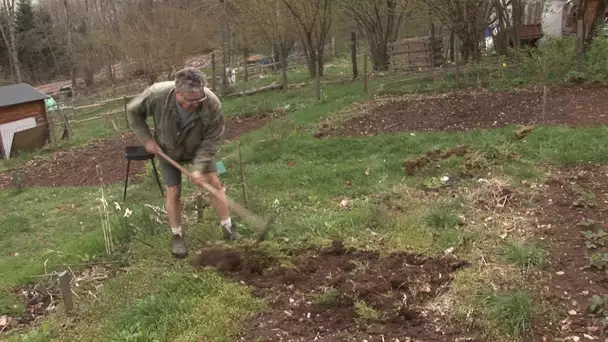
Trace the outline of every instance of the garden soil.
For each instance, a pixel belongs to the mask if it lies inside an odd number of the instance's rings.
[[[594,255],[608,252],[608,244],[599,243],[593,244],[583,233],[587,231],[595,232],[607,230],[608,212],[608,166],[587,165],[556,171],[546,183],[546,190],[540,197],[537,205],[529,210],[536,217],[538,229],[537,238],[544,240],[549,245],[549,254],[548,281],[542,285],[541,298],[557,309],[556,313],[560,319],[557,325],[550,325],[547,321],[547,317],[537,317],[534,322],[533,329],[539,336],[550,336],[550,341],[557,341],[561,339],[568,341],[586,341],[590,340],[603,341],[608,337],[608,329],[601,321],[600,316],[589,311],[590,300],[594,295],[603,296],[608,293],[608,278],[605,270],[608,266],[608,258],[596,260],[595,266],[590,265]],[[608,309],[608,300],[599,307],[599,309]]]
[[[251,341],[257,338],[266,341],[394,341],[470,341],[458,327],[448,327],[443,317],[435,317],[424,309],[425,304],[449,288],[453,272],[469,264],[451,257],[436,259],[408,253],[397,253],[381,256],[376,252],[348,249],[339,241],[334,241],[329,248],[312,248],[299,254],[291,260],[291,267],[285,267],[262,252],[238,251],[225,247],[204,249],[199,252],[195,262],[198,267],[214,267],[221,273],[235,281],[249,284],[256,296],[267,299],[270,309],[248,318],[241,328],[240,340]]]
[[[320,127],[317,137],[344,136],[356,137],[377,135],[382,133],[432,131],[457,131],[477,129],[497,128],[512,125],[526,125],[545,124],[552,125],[567,124],[573,126],[596,126],[608,123],[608,114],[605,109],[608,104],[608,88],[603,87],[579,88],[549,88],[544,102],[543,87],[538,87],[509,92],[460,91],[441,96],[431,96],[427,98],[397,101],[368,110],[365,114],[352,117],[336,125],[326,124]],[[546,106],[543,112],[543,102]]]

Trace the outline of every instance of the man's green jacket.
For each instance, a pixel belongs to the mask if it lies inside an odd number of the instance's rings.
[[[154,84],[132,99],[127,106],[128,121],[133,131],[143,144],[151,139],[155,139],[164,152],[173,159],[179,161],[192,160],[193,170],[203,171],[206,164],[212,162],[221,145],[225,128],[221,103],[217,96],[208,88],[204,89],[206,97],[199,108],[192,116],[184,128],[180,129],[177,117],[177,111],[174,80]],[[146,123],[146,116],[152,116],[154,127],[154,136]]]

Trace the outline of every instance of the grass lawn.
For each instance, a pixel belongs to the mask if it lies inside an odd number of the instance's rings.
[[[455,132],[407,132],[362,138],[338,137],[319,139],[314,136],[322,122],[339,123],[339,118],[357,108],[355,104],[367,101],[360,81],[340,81],[349,78],[346,67],[328,67],[327,79],[335,82],[324,84],[322,101],[314,101],[314,82],[293,90],[267,93],[224,101],[226,115],[255,115],[269,110],[284,109],[288,115],[241,137],[249,207],[255,213],[279,215],[267,241],[257,244],[247,239],[233,246],[244,255],[262,255],[285,267],[300,267],[292,257],[308,246],[326,246],[339,239],[348,247],[376,251],[383,256],[393,252],[422,253],[433,258],[451,254],[471,265],[454,272],[442,295],[420,300],[420,307],[447,327],[461,326],[464,335],[492,341],[518,341],[531,332],[536,316],[554,323],[564,318],[563,313],[537,292],[536,283],[547,278],[548,248],[533,230],[537,225],[525,212],[554,168],[605,162],[608,158],[608,146],[604,142],[607,128],[539,127],[523,140],[511,141],[517,127]],[[11,341],[83,340],[90,341],[236,341],[238,333],[253,329],[249,317],[275,311],[272,301],[255,295],[256,284],[238,281],[214,269],[193,267],[196,250],[220,238],[215,212],[206,208],[202,222],[197,222],[196,211],[188,206],[183,214],[191,257],[185,261],[172,260],[165,217],[156,213],[164,204],[149,171],[145,181],[130,187],[128,200],[122,203],[122,184],[99,187],[61,188],[28,188],[0,191],[0,317],[26,317],[26,306],[19,291],[26,288],[43,296],[48,291],[57,297],[54,278],[43,276],[64,269],[72,271],[75,307],[69,314],[58,301],[43,300],[42,312],[52,303],[51,312],[32,325],[28,323],[0,336]],[[432,80],[414,79],[406,82],[388,77],[370,79],[372,93],[386,96],[447,91],[457,85],[443,75]],[[447,149],[468,144],[470,154],[442,159],[412,176],[404,172],[403,162],[434,149]],[[230,198],[242,202],[235,142],[224,146],[219,156],[229,169],[223,177]],[[360,329],[377,323],[389,311],[366,302],[364,295],[350,294]],[[488,210],[479,201],[498,198],[504,189],[515,192],[521,201],[503,210]],[[113,135],[111,131],[90,126],[74,133],[87,138]],[[115,250],[107,255],[102,226],[107,223],[113,228]],[[342,294],[328,290],[316,295],[315,303],[335,303]],[[488,87],[500,88],[520,76],[490,77]],[[450,187],[437,180],[447,174],[459,181]],[[185,203],[192,204],[193,186],[185,184]],[[298,69],[292,79],[305,81]],[[13,166],[28,159],[31,155],[13,161]],[[464,167],[474,161],[478,167]],[[85,138],[69,144],[85,143]]]

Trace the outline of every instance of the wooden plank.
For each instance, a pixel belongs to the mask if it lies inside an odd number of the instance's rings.
[[[40,101],[18,104],[4,107],[0,108],[0,124],[8,123],[22,119],[33,117],[35,118],[37,123],[41,124],[45,122],[44,116],[45,110],[45,105],[43,100]]]
[[[49,125],[39,125],[35,127],[16,132],[13,137],[11,148],[11,156],[17,156],[19,151],[31,151],[43,148],[46,143],[49,136]]]
[[[419,50],[420,49],[412,50],[408,50],[406,49],[393,51],[389,54],[393,55],[414,54],[432,54],[433,50],[436,53],[440,53],[442,50],[440,46],[436,46],[435,50],[429,49],[431,48],[427,49]]]
[[[74,110],[79,110],[93,108],[99,107],[103,105],[103,103],[96,103],[94,104],[87,105],[83,106],[80,106],[74,107]]]

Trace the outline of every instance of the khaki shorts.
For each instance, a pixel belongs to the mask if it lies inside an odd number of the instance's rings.
[[[158,162],[161,174],[164,182],[166,186],[174,186],[181,185],[182,176],[181,171],[176,168],[171,164],[165,160],[161,158],[159,158]],[[212,160],[206,164],[203,170],[204,175],[206,173],[216,172],[217,170],[216,164],[215,160]],[[182,165],[191,163],[191,160],[182,160],[177,162]]]

